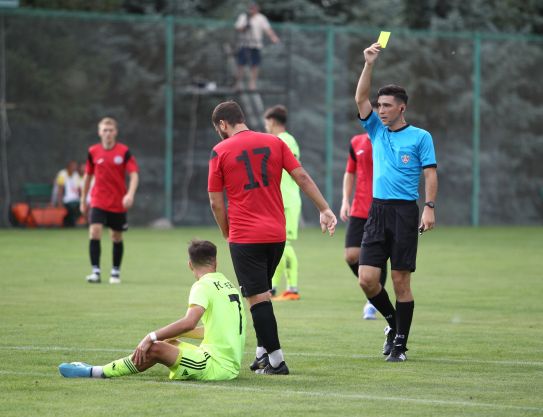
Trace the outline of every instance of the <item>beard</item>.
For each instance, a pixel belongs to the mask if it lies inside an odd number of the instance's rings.
[[[219,128],[217,129],[220,136],[223,140],[228,138],[229,137],[227,132],[222,130]]]

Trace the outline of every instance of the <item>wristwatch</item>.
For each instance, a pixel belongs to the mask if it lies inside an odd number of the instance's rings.
[[[424,205],[429,207],[433,209],[435,208],[435,203],[432,201],[427,201],[429,202],[425,202]]]

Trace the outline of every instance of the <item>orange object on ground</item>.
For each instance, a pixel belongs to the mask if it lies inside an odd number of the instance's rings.
[[[30,213],[30,208],[29,204],[25,203],[16,203],[11,205],[11,210],[13,217],[18,224],[28,226],[28,222],[31,218]]]
[[[273,301],[293,301],[301,299],[299,293],[294,292],[290,291],[284,291],[282,294],[272,298]]]
[[[45,207],[43,208],[35,208],[31,209],[31,216],[34,220],[36,226],[63,226],[63,220],[67,212],[65,208],[61,207]]]

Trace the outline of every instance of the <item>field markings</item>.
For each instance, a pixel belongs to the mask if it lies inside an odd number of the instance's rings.
[[[330,391],[313,391],[295,390],[282,388],[278,389],[270,388],[247,387],[210,382],[200,383],[181,381],[169,381],[171,380],[159,381],[143,377],[127,379],[132,383],[139,383],[168,386],[178,388],[197,389],[207,391],[211,389],[233,392],[241,392],[258,393],[266,395],[281,396],[293,396],[327,398],[333,398],[351,400],[365,400],[382,402],[387,401],[418,404],[422,405],[481,408],[501,410],[519,410],[539,413],[543,412],[543,407],[521,406],[470,401],[429,399],[397,396],[384,396],[356,393],[342,393]],[[54,373],[9,371],[0,370],[0,375],[7,375],[35,377],[61,378],[58,374]]]
[[[521,366],[543,366],[543,361],[502,360],[485,360],[466,358],[432,358],[420,357],[411,361],[421,363],[425,362],[446,363],[485,364],[494,365]],[[0,350],[40,351],[94,352],[106,352],[127,354],[133,351],[133,349],[103,348],[73,347],[51,346],[20,346],[0,345]],[[284,355],[288,356],[331,358],[360,359],[372,359],[381,358],[383,356],[358,354],[347,355],[328,353],[304,352],[291,352],[287,351]],[[253,355],[253,351],[246,351],[246,355]]]

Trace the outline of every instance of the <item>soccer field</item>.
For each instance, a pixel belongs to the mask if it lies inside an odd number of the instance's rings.
[[[219,269],[236,283],[227,248],[216,228],[183,228],[172,230],[132,229],[126,236],[122,286],[88,285],[83,278],[89,272],[86,230],[0,230],[0,416],[9,416],[365,416],[543,416],[543,281],[542,268],[543,228],[441,228],[421,236],[417,270],[412,279],[416,305],[407,363],[386,363],[381,353],[385,320],[367,321],[360,319],[364,298],[352,273],[343,262],[343,228],[332,239],[313,229],[304,229],[295,247],[299,257],[301,300],[274,303],[282,345],[292,375],[286,376],[257,376],[247,369],[254,356],[255,339],[248,313],[248,335],[242,371],[237,380],[226,382],[172,382],[167,379],[167,369],[159,365],[144,374],[109,380],[63,379],[56,368],[60,362],[83,361],[99,365],[128,354],[145,334],[185,315],[187,297],[193,278],[186,265],[186,244],[193,236],[219,242]],[[111,265],[111,243],[102,239],[102,269],[107,273]]]

